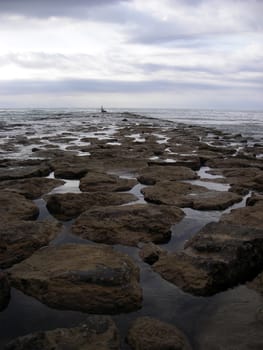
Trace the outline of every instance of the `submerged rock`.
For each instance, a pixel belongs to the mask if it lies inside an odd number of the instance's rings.
[[[136,180],[130,179],[122,179],[115,175],[111,175],[103,173],[89,172],[85,177],[81,178],[80,183],[80,190],[84,192],[97,192],[101,191],[110,192],[114,192],[127,191],[131,189],[137,182]]]
[[[138,204],[133,205],[121,206],[95,207],[81,214],[77,219],[73,227],[73,233],[86,239],[109,244],[119,244],[132,245],[136,246],[140,242],[152,242],[159,243],[169,241],[171,234],[171,225],[181,220],[184,215],[183,211],[175,207]]]
[[[54,222],[44,221],[43,222],[39,221],[31,222],[33,221],[3,221],[0,228],[0,268],[7,268],[29,257],[33,252],[46,245],[57,236],[61,228],[60,224]]]
[[[4,181],[0,182],[0,189],[12,191],[20,194],[24,196],[29,199],[35,199],[40,197],[44,194],[50,192],[54,188],[63,185],[65,182],[61,180],[49,178],[37,177],[33,177],[35,178],[30,178]]]
[[[117,252],[107,246],[97,246],[74,244],[69,244],[57,247],[49,247],[35,252],[31,257],[9,269],[10,278],[12,285],[27,294],[33,296],[49,306],[61,309],[77,310],[92,313],[107,313],[112,314],[132,311],[140,308],[142,299],[142,293],[139,283],[139,269],[127,255]]]
[[[1,190],[0,193],[0,217],[2,221],[5,220],[7,221],[12,220],[32,220],[36,219],[39,213],[38,207],[31,201],[27,199],[23,196],[17,193],[11,191],[7,191]]]
[[[0,271],[0,311],[1,311],[8,305],[10,297],[10,288],[8,280],[6,275],[4,272]]]
[[[79,349],[86,350],[120,350],[120,343],[118,331],[115,324],[110,317],[104,316],[93,316],[88,316],[84,322],[73,328],[61,328],[52,330],[33,333],[13,340],[5,346],[4,350],[67,350]]]
[[[104,192],[86,192],[82,193],[75,193],[55,194],[44,196],[47,201],[47,207],[50,213],[58,219],[61,220],[69,220],[75,218],[83,212],[95,206],[102,206],[119,205],[134,201],[137,199],[134,195],[127,193],[118,193],[112,192],[108,193]]]
[[[183,333],[174,326],[156,319],[148,317],[141,317],[136,319],[129,330],[127,341],[133,350],[188,350],[192,349],[187,339]]]
[[[211,295],[241,283],[243,283],[257,275],[262,269],[263,265],[263,230],[254,229],[249,227],[220,222],[207,224],[197,235],[190,239],[181,253],[174,253],[163,256],[153,265],[154,270],[159,273],[167,280],[177,285],[185,291],[197,295]]]

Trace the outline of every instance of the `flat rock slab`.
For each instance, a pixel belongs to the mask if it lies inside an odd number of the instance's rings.
[[[257,228],[263,229],[263,201],[258,201],[255,205],[242,208],[234,209],[228,214],[224,214],[221,218],[221,221],[231,224],[237,223],[241,225],[244,225],[252,227]]]
[[[156,319],[148,317],[141,317],[136,319],[129,330],[127,338],[127,341],[133,350],[191,350],[192,348],[184,334],[174,326]]]
[[[119,334],[115,324],[110,317],[104,316],[94,316],[96,315],[87,317],[86,321],[73,328],[63,328],[39,332],[20,337],[12,341],[4,347],[5,350],[61,350],[79,349],[84,350],[119,350],[120,348]]]
[[[153,266],[154,270],[162,275],[162,277],[175,284],[187,292],[197,295],[207,296],[222,291],[251,279],[257,275],[262,270],[263,264],[263,230],[259,230],[249,227],[220,223],[210,223],[200,230],[198,234],[188,241],[184,250],[180,253],[175,253],[160,256],[160,258]]]
[[[41,165],[15,167],[11,169],[0,169],[0,181],[8,180],[12,180],[24,178],[38,177],[47,176],[50,174],[51,170],[50,166],[46,164],[39,164]]]
[[[36,250],[46,245],[57,236],[61,229],[61,225],[57,223],[48,221],[2,221],[0,229],[0,268],[7,268],[29,257]]]
[[[36,199],[49,192],[56,187],[63,185],[65,182],[61,180],[49,178],[37,177],[33,177],[35,178],[30,178],[4,181],[0,182],[0,189],[3,189],[19,193],[29,199]]]
[[[49,247],[38,251],[29,258],[9,269],[11,284],[25,293],[34,297],[48,305],[60,309],[67,309],[100,314],[112,314],[132,311],[141,307],[142,297],[142,293],[139,283],[139,269],[127,255],[114,251],[111,247],[105,246],[97,246],[74,244],[67,244],[59,247]]]
[[[0,271],[0,311],[2,310],[8,305],[10,297],[10,288],[7,276],[4,272]]]
[[[135,246],[140,242],[153,242],[157,243],[166,242],[170,239],[171,233],[171,225],[181,220],[184,215],[183,211],[175,207],[138,204],[133,205],[101,207],[96,207],[85,212],[80,215],[73,226],[73,233],[82,237],[88,239],[98,242],[110,244],[121,244]]]
[[[219,191],[209,190],[204,187],[195,185],[188,183],[168,181],[159,182],[153,186],[146,187],[141,190],[143,194],[146,201],[153,203],[159,204],[174,205],[180,207],[189,207],[198,210],[221,210],[225,209],[231,205],[238,202],[242,200],[242,197],[234,193],[230,192],[225,192]]]
[[[32,220],[36,219],[39,213],[38,207],[31,201],[27,199],[23,196],[15,192],[9,191],[0,190],[0,216],[1,220]]]
[[[184,180],[196,179],[198,178],[197,173],[190,169],[191,168],[176,166],[178,167],[172,166],[167,166],[163,167],[159,166],[150,166],[139,170],[139,175],[136,179],[141,183],[147,185],[153,185],[157,182],[167,180],[171,181]]]
[[[45,200],[47,201],[47,207],[50,213],[55,217],[60,220],[69,220],[75,218],[85,211],[95,206],[102,206],[119,205],[131,202],[138,198],[133,195],[128,193],[102,192],[84,192],[82,193],[76,193],[54,194],[45,196]]]
[[[131,189],[137,182],[136,180],[130,179],[124,179],[120,178],[117,176],[104,173],[89,172],[85,177],[81,178],[80,183],[80,190],[84,192],[96,192],[101,191],[110,192],[127,191]]]

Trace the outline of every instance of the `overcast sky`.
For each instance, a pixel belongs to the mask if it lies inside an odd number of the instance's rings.
[[[263,109],[263,0],[59,0],[0,0],[0,107],[97,107],[102,104],[108,107],[156,107],[246,109]]]

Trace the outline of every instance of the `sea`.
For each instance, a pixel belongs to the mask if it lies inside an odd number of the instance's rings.
[[[258,140],[262,140],[263,136],[263,111],[246,111],[230,110],[198,109],[146,109],[148,108],[138,109],[134,108],[130,109],[108,109],[109,114],[100,114],[100,109],[92,108],[87,108],[83,109],[77,108],[66,109],[61,108],[59,109],[0,109],[0,135],[3,135],[2,130],[4,126],[20,123],[25,123],[24,128],[21,124],[21,131],[16,125],[14,131],[20,133],[24,131],[26,126],[31,126],[37,128],[51,126],[54,130],[57,126],[59,130],[71,124],[76,125],[84,119],[93,118],[93,122],[96,122],[94,116],[99,120],[104,119],[107,124],[114,122],[114,116],[118,117],[121,112],[135,113],[143,117],[152,118],[162,121],[166,120],[179,123],[212,127],[232,133],[239,133],[246,137],[252,137]]]
[[[132,313],[113,316],[121,335],[122,344],[121,349],[126,350],[130,349],[125,340],[129,326],[138,316],[151,316],[175,325],[187,335],[194,349],[199,350],[211,349],[215,350],[228,349],[237,349],[236,345],[244,343],[254,337],[256,341],[263,330],[254,327],[255,317],[260,318],[262,328],[263,320],[262,298],[252,290],[243,285],[228,290],[207,298],[195,296],[185,293],[174,285],[164,280],[139,258],[137,248],[117,245],[113,248],[132,256],[140,268],[141,274],[141,283],[144,297],[142,309]],[[114,128],[124,117],[122,113],[129,112],[126,118],[134,118],[136,123],[149,122],[158,125],[184,124],[215,128],[231,133],[240,134],[255,143],[263,144],[263,111],[243,111],[179,109],[107,109],[108,113],[100,113],[100,109],[62,109],[0,109],[0,158],[13,157],[26,158],[31,153],[33,145],[23,145],[23,137],[30,138],[55,135],[70,131],[81,134],[83,125],[96,125],[107,130],[108,135],[114,132]],[[71,327],[86,319],[86,314],[74,311],[53,309],[12,287],[11,299],[7,308],[0,312],[0,349],[13,338],[33,332],[61,327]],[[213,211],[207,212],[194,211],[188,208],[185,212],[186,216],[182,221],[172,227],[172,239],[164,248],[170,250],[182,246],[185,239],[189,238],[208,222],[217,221],[224,212]],[[61,239],[71,242],[82,243],[70,234],[70,223],[64,223]],[[42,211],[43,216],[50,216],[40,198],[36,203]],[[15,147],[10,149],[4,149],[5,143]],[[74,185],[76,190],[78,184],[67,181],[68,186]],[[10,141],[18,142],[21,147],[17,148]],[[245,206],[245,198],[238,206]],[[247,331],[251,336],[247,337]]]

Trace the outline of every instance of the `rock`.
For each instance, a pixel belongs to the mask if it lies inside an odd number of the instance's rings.
[[[233,224],[237,223],[240,225],[244,225],[250,227],[261,229],[263,229],[263,201],[257,201],[253,206],[249,206],[242,208],[234,209],[228,214],[226,214],[222,215],[221,220],[227,224]]]
[[[194,191],[194,190],[200,192],[206,190],[200,186],[194,186],[190,184],[181,182],[163,181],[159,182],[153,186],[146,187],[141,190],[144,196],[144,199],[148,202],[158,204],[172,205],[180,207],[190,207],[194,201],[188,195]]]
[[[8,180],[12,180],[24,178],[38,177],[47,176],[50,174],[51,170],[50,166],[45,163],[42,163],[42,164],[30,166],[15,167],[11,169],[0,169],[0,181]]]
[[[138,204],[123,206],[95,207],[81,214],[77,219],[72,228],[73,233],[82,237],[96,242],[100,242],[110,244],[121,244],[135,246],[140,242],[151,242],[160,243],[168,241],[171,235],[170,229],[172,224],[181,220],[184,214],[179,208],[174,207]]]
[[[263,206],[263,194],[260,194],[253,192],[250,197],[247,198],[246,203],[247,206],[254,206],[256,204],[261,202]]]
[[[231,185],[231,189],[233,192],[237,192],[237,188],[240,192],[240,190],[246,190],[247,191],[252,189],[257,190],[263,190],[263,184],[260,183],[260,180],[263,174],[263,171],[257,168],[249,167],[245,167],[247,168],[236,168],[222,169],[221,172],[226,179],[225,181],[229,184]]]
[[[192,156],[187,157],[179,156],[173,156],[174,162],[168,162],[165,160],[156,160],[148,161],[148,165],[151,166],[178,166],[187,167],[193,170],[199,170],[201,166],[200,158],[198,157]]]
[[[250,288],[255,290],[259,293],[263,295],[263,272],[261,272],[255,279],[247,283],[247,286]]]
[[[10,288],[8,280],[6,275],[4,272],[0,271],[0,311],[1,311],[8,305],[10,297]]]
[[[31,201],[27,199],[23,196],[17,193],[6,191],[0,190],[0,219],[9,221],[10,220],[32,220],[36,219],[39,213],[38,207]]]
[[[193,200],[192,208],[198,210],[223,210],[236,203],[240,202],[243,198],[241,196],[235,193],[230,192],[216,191],[208,190],[208,191],[200,193],[199,192]],[[195,194],[192,195],[195,196]]]
[[[209,299],[206,307],[200,313],[195,331],[195,348],[200,349],[219,350],[223,349],[234,350],[259,350],[263,348],[263,341],[262,337],[263,327],[263,319],[262,296],[253,291],[248,289],[244,286],[240,286],[226,293],[222,293],[216,297]]]
[[[105,314],[112,314],[133,311],[141,307],[142,293],[139,283],[139,269],[127,255],[118,252],[107,246],[97,246],[78,244],[68,244],[58,247],[50,247],[37,251],[29,258],[9,269],[11,284],[25,293],[34,297],[51,307],[62,309],[76,310],[90,313]]]
[[[170,166],[161,167],[159,166],[151,166],[140,170],[139,173],[140,174],[137,178],[138,181],[143,184],[148,185],[153,185],[157,182],[167,180],[172,181],[181,180],[194,179],[198,178],[198,177],[194,171],[189,168],[177,166],[178,167]]]
[[[244,282],[254,277],[262,270],[263,264],[263,230],[259,230],[248,227],[219,222],[207,224],[197,235],[190,239],[181,253],[173,253],[166,256],[161,256],[159,260],[153,265],[154,270],[162,275],[162,277],[175,284],[185,291],[193,294],[206,296],[211,295]]]
[[[242,197],[234,193],[230,192],[226,192],[209,190],[202,186],[192,185],[189,183],[166,181],[162,181],[153,186],[149,187],[143,188],[141,192],[143,193],[145,200],[152,203],[159,204],[174,205],[180,207],[189,207],[193,208],[197,210],[220,210],[225,209],[231,205],[242,200]]]
[[[191,346],[183,333],[174,326],[156,319],[148,317],[140,317],[135,320],[128,332],[127,341],[133,350],[190,350]]]
[[[159,258],[161,255],[166,254],[166,251],[161,248],[157,245],[155,245],[155,244],[151,242],[144,245],[143,246],[140,250],[139,253],[139,255],[143,261],[151,265],[155,263]]]
[[[120,350],[120,343],[118,331],[115,324],[110,317],[104,316],[95,316],[88,316],[85,322],[73,328],[62,328],[46,331],[42,331],[27,335],[13,340],[5,346],[5,350],[63,350],[77,349],[88,350]]]
[[[117,176],[103,173],[89,172],[85,177],[81,178],[80,183],[80,190],[84,192],[115,192],[128,191],[137,183],[136,180],[130,179],[122,179]]]
[[[29,257],[33,252],[46,245],[57,236],[61,229],[61,225],[55,222],[43,221],[44,222],[38,221],[34,222],[30,221],[20,221],[13,220],[9,221],[2,221],[0,229],[0,268],[7,268]]]
[[[50,213],[58,219],[61,220],[69,220],[75,218],[85,211],[95,206],[102,206],[119,205],[134,201],[138,198],[133,195],[128,193],[117,193],[113,192],[108,193],[104,192],[86,192],[82,193],[74,193],[54,194],[45,196],[45,200],[47,201],[47,207]]]
[[[3,189],[19,193],[29,199],[35,199],[40,197],[44,194],[50,192],[54,188],[63,185],[65,182],[61,180],[49,178],[35,177],[34,178],[30,178],[4,181],[0,182],[0,189]]]
[[[84,176],[86,175],[89,170],[89,166],[87,162],[85,158],[85,162],[82,158],[81,160],[78,159],[83,157],[75,157],[71,159],[71,158],[67,161],[62,161],[57,163],[55,162],[52,163],[54,170],[54,175],[56,178],[71,179],[79,179]]]
[[[221,158],[209,160],[206,165],[212,168],[244,168],[248,167],[257,168],[263,170],[263,164],[262,160],[253,159],[246,159],[235,157],[231,157],[227,158]]]

